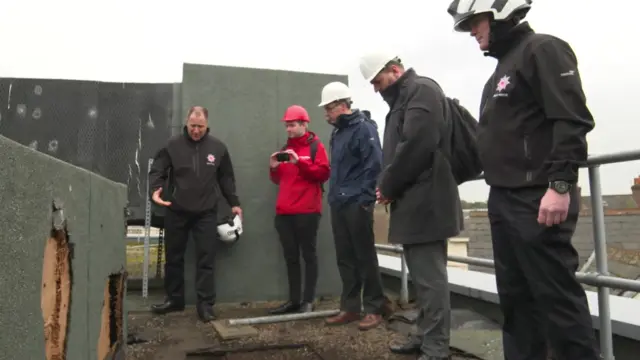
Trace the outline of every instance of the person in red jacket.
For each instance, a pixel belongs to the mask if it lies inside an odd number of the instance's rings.
[[[275,226],[284,251],[289,284],[289,301],[270,311],[273,315],[297,312],[312,312],[318,274],[318,266],[316,250],[317,232],[322,209],[323,183],[329,179],[330,169],[327,152],[319,138],[312,132],[308,131],[309,115],[302,106],[293,105],[286,110],[283,119],[288,137],[287,145],[280,151],[273,153],[270,158],[270,180],[279,186],[276,208]],[[301,253],[305,263],[304,293],[302,295],[302,282],[300,258]]]

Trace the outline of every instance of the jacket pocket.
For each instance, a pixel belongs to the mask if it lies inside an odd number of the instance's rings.
[[[343,186],[336,189],[336,198],[340,201],[345,201],[350,200],[356,197],[360,194],[360,189],[358,188],[346,186]]]

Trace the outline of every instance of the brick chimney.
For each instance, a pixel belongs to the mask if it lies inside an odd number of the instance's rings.
[[[640,207],[640,176],[635,178],[634,179],[634,183],[632,187],[631,188],[632,196],[636,204],[636,206]]]

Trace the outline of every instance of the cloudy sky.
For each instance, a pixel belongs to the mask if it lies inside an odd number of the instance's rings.
[[[0,32],[3,36],[3,54],[0,58],[0,77],[56,78],[135,82],[180,82],[183,62],[348,74],[357,106],[369,109],[382,124],[387,107],[362,79],[357,68],[357,56],[376,47],[396,50],[405,63],[421,73],[435,78],[450,96],[459,98],[473,113],[477,115],[481,89],[495,65],[495,60],[483,56],[470,36],[453,32],[451,19],[446,12],[449,0],[396,0],[392,2],[353,0],[330,0],[307,2],[288,0],[259,1],[255,0],[218,1],[190,0],[161,2],[146,0],[129,1],[115,0],[98,2],[75,0],[3,0],[0,5]],[[577,54],[589,105],[596,119],[596,128],[590,135],[590,153],[598,154],[635,149],[640,137],[640,110],[635,92],[640,76],[637,66],[640,56],[635,46],[637,27],[623,15],[640,13],[640,2],[632,0],[615,0],[605,7],[603,1],[583,0],[535,0],[528,19],[536,31],[550,33],[568,40]],[[602,175],[604,193],[609,194],[628,193],[634,177],[640,175],[640,162],[618,165],[607,165]],[[488,187],[479,182],[462,186],[462,197],[467,200],[485,201]],[[588,194],[587,173],[581,173],[581,184]]]

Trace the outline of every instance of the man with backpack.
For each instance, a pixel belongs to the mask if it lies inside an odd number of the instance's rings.
[[[488,205],[497,286],[503,318],[503,339],[505,359],[547,359],[547,340],[557,358],[589,360],[601,358],[596,349],[591,317],[585,292],[575,276],[579,263],[579,256],[571,242],[579,217],[578,169],[587,162],[588,147],[586,136],[596,126],[586,102],[575,53],[567,42],[551,35],[536,33],[524,19],[531,7],[531,0],[476,1],[454,0],[447,9],[454,21],[454,30],[472,35],[483,53],[498,60],[495,71],[489,78],[482,93],[478,142],[479,153],[484,167],[486,183],[490,186]],[[604,358],[612,358],[612,354],[604,354]]]
[[[389,106],[384,133],[383,170],[378,182],[377,198],[379,203],[390,206],[389,243],[401,244],[416,294],[419,311],[417,322],[418,333],[411,335],[406,341],[390,344],[391,352],[405,354],[412,353],[419,354],[419,360],[436,359],[448,359],[450,334],[450,306],[447,270],[447,256],[448,238],[458,235],[462,227],[462,214],[456,178],[453,172],[449,154],[453,128],[452,105],[435,81],[418,75],[412,68],[405,69],[397,54],[378,52],[367,54],[360,59],[360,70],[362,75],[382,97]]]
[[[351,92],[347,85],[340,82],[331,82],[322,89],[320,106],[324,109],[327,120],[334,128],[331,138],[331,173],[328,199],[331,209],[331,221],[336,251],[337,263],[343,286],[341,297],[340,313],[325,320],[328,325],[341,325],[358,321],[360,330],[368,330],[379,325],[388,311],[388,304],[384,294],[375,245],[373,225],[375,201],[375,184],[381,169],[382,154],[377,125],[370,117],[369,112],[352,109]],[[360,316],[364,309],[364,317]]]
[[[318,276],[318,265],[316,249],[317,233],[322,210],[323,183],[328,180],[330,173],[329,161],[325,148],[318,137],[312,132],[308,131],[309,115],[301,105],[291,105],[282,117],[288,136],[287,144],[279,151],[271,154],[269,174],[271,181],[279,186],[276,207],[275,225],[284,253],[289,285],[289,301],[270,311],[273,315],[297,312],[312,312]],[[305,264],[304,294],[302,293],[301,254]]]

